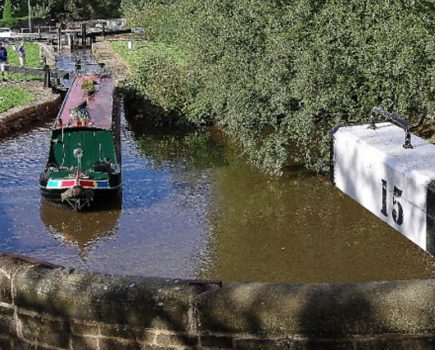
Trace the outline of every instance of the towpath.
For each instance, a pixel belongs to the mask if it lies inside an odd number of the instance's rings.
[[[128,65],[124,61],[110,46],[110,41],[101,41],[93,44],[92,49],[94,55],[98,63],[104,63],[106,68],[110,71],[112,77],[117,84],[122,84],[129,76],[131,72]]]

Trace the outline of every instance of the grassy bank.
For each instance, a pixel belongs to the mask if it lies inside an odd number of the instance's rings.
[[[35,81],[43,81],[43,76],[39,75],[30,74],[26,74],[20,73],[10,72],[4,80],[7,81],[16,82]],[[1,78],[0,80],[1,82]]]
[[[29,91],[25,89],[18,87],[2,87],[0,90],[0,113],[4,112],[14,107],[20,106],[24,106],[32,102],[36,99],[36,95]]]
[[[24,46],[26,55],[26,66],[33,68],[42,68],[42,63],[39,57],[39,46],[35,43],[25,42]],[[20,44],[18,43],[14,45],[7,45],[9,64],[14,65],[19,65],[19,61],[18,54],[16,50]]]
[[[26,42],[25,45],[26,58],[26,62],[25,66],[32,68],[42,68],[42,63],[39,57],[39,46],[34,43]],[[5,78],[0,80],[10,81],[14,82],[35,81],[42,81],[44,76],[38,75],[9,72]],[[8,58],[9,64],[17,66],[19,65],[19,60],[17,50],[19,43],[13,45],[11,44],[6,46],[8,53]]]
[[[132,42],[132,48],[128,49],[128,41],[115,41],[110,44],[112,49],[126,61],[130,67],[137,68],[141,66],[141,61],[145,57],[159,57],[163,59],[172,59],[176,65],[182,65],[186,63],[186,55],[174,46],[167,45],[162,43],[158,43],[146,41],[136,41]]]

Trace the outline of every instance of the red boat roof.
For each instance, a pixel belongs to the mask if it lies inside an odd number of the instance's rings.
[[[90,75],[86,76],[79,76],[75,78],[67,94],[61,110],[58,115],[55,125],[56,129],[66,128],[83,127],[107,129],[112,129],[112,108],[114,88],[112,78],[105,76],[101,77],[96,75]],[[82,83],[89,84],[88,81],[95,86],[95,92],[87,98],[85,91],[82,87]]]

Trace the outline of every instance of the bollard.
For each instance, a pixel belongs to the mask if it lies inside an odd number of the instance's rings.
[[[403,129],[389,122],[379,123],[373,130],[373,124],[341,127],[334,129],[332,133],[331,179],[335,186],[420,247],[435,256],[435,145],[412,134],[412,147],[405,147],[404,140],[405,133]]]
[[[81,28],[82,42],[82,46],[85,47],[86,45],[86,24],[84,23],[82,23]]]
[[[70,51],[73,51],[74,47],[74,42],[73,35],[71,34],[67,34],[67,37],[68,47]]]
[[[45,57],[44,58],[44,76],[44,80],[43,84],[44,88],[50,88],[52,87],[51,82],[51,71],[49,66]]]
[[[57,44],[58,48],[57,49],[59,53],[61,50],[61,37],[62,29],[61,24],[59,24],[57,30],[57,42],[58,40]]]

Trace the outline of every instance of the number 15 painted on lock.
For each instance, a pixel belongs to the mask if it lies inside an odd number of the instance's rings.
[[[401,225],[403,224],[403,210],[402,206],[398,200],[401,196],[403,192],[403,191],[394,186],[393,193],[393,202],[392,215],[393,219],[396,224]],[[382,206],[381,213],[386,217],[388,217],[387,206],[387,182],[386,180],[382,180]]]

